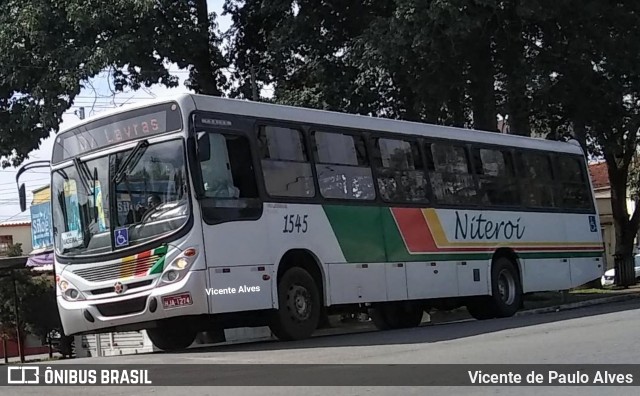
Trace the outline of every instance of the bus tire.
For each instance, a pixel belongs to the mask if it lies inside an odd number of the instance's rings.
[[[500,257],[493,262],[491,273],[491,278],[492,292],[491,296],[479,297],[471,300],[467,307],[470,314],[475,318],[479,320],[498,318],[510,317],[514,315],[522,305],[522,288],[520,278],[513,262],[506,257]]]
[[[275,313],[269,326],[272,332],[281,341],[299,340],[309,338],[319,325],[321,311],[321,300],[317,285],[311,275],[305,270],[299,267],[292,267],[285,272],[278,283],[278,290],[279,308]]]
[[[391,302],[378,304],[371,308],[369,314],[373,323],[378,330],[385,330],[409,328],[419,326],[422,320],[424,309],[421,307],[410,303]]]
[[[195,340],[198,332],[188,326],[181,325],[176,321],[170,321],[168,322],[162,322],[155,328],[147,329],[147,334],[154,346],[164,351],[175,351],[187,349]]]

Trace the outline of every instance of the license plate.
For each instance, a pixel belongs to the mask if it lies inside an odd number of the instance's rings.
[[[184,293],[176,295],[168,296],[164,296],[162,300],[163,300],[163,305],[164,309],[168,309],[183,306],[192,305],[192,299],[190,293]]]

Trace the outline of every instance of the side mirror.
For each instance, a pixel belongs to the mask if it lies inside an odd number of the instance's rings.
[[[203,132],[199,132],[197,140],[197,149],[198,159],[201,163],[209,160],[211,156],[211,151],[209,133]]]
[[[22,174],[28,170],[39,168],[46,168],[50,169],[50,161],[40,160],[42,161],[36,161],[25,164],[18,169],[16,176],[16,183],[18,188],[19,198],[19,202],[22,213],[26,210],[26,197],[25,184],[20,182],[20,178]]]
[[[19,190],[19,202],[21,211],[24,212],[26,209],[26,196],[25,185],[24,183],[20,185]]]

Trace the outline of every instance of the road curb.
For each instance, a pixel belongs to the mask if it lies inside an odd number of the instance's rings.
[[[514,316],[523,316],[555,312],[568,310],[598,305],[625,301],[639,298],[640,295],[635,293],[625,295],[600,298],[572,303],[564,304],[548,307],[539,308],[517,312]]]

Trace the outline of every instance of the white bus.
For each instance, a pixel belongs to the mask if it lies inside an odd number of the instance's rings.
[[[281,341],[308,338],[327,314],[368,310],[378,329],[417,327],[425,309],[465,306],[476,319],[512,316],[521,306],[523,293],[568,289],[599,278],[603,272],[601,231],[584,156],[579,145],[500,134],[260,103],[188,94],[169,100],[100,115],[57,135],[50,164],[58,306],[66,335],[144,329],[158,349],[170,350],[187,348],[201,330],[268,325]],[[21,199],[24,204],[24,185],[20,185]]]

